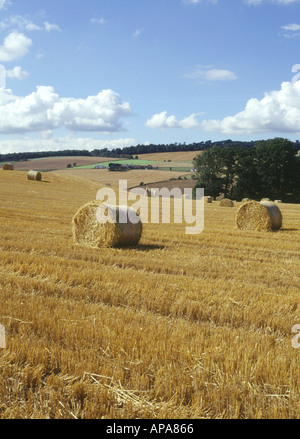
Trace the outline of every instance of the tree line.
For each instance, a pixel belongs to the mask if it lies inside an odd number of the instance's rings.
[[[149,153],[174,152],[195,151],[203,151],[209,149],[214,145],[223,148],[229,147],[234,148],[238,147],[247,149],[251,148],[255,145],[256,141],[233,141],[229,138],[228,140],[218,141],[213,143],[211,140],[197,142],[186,144],[185,142],[181,143],[161,144],[139,144],[135,146],[131,146],[122,148],[114,148],[110,150],[108,148],[96,149],[92,151],[84,150],[77,150],[69,149],[58,151],[54,151],[20,152],[16,153],[0,154],[0,162],[9,161],[21,161],[40,158],[59,156],[63,157],[70,156],[85,156],[96,157],[119,158],[133,158],[137,155]],[[300,151],[300,143],[298,140],[292,144]]]
[[[215,198],[222,194],[226,197],[239,200],[243,198],[259,199],[267,197],[273,200],[278,199],[287,202],[300,202],[300,160],[297,145],[289,140],[281,138],[275,138],[270,140],[258,141],[248,148],[223,146],[215,145],[197,156],[194,160],[194,166],[196,170],[197,182],[196,187],[204,188],[205,194]]]

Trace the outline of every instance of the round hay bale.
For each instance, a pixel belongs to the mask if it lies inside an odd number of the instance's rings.
[[[32,170],[30,170],[27,175],[27,179],[29,180],[36,181],[40,181],[42,180],[42,176],[41,172]]]
[[[282,200],[275,200],[274,203],[282,203]]]
[[[247,202],[251,200],[248,198],[244,198],[243,197],[242,202]]]
[[[14,170],[14,166],[12,164],[6,163],[4,165],[3,163],[2,169],[5,170]]]
[[[204,199],[205,203],[212,203],[212,197],[210,196],[206,196]]]
[[[133,245],[137,245],[141,237],[142,231],[142,223],[136,212],[132,209],[126,206],[119,206],[109,205],[100,201],[92,201],[81,207],[74,216],[72,221],[73,227],[73,238],[75,243],[95,248],[106,247],[117,247]],[[126,216],[127,222],[120,222],[120,214]]]
[[[280,210],[277,205],[269,201],[258,202],[254,201],[251,201],[244,204],[239,208],[236,219],[237,228],[241,229],[263,231],[267,231],[278,230],[282,225],[282,215]]]
[[[234,204],[232,200],[225,198],[221,200],[219,204],[222,207],[234,207]]]
[[[262,198],[260,201],[262,202],[263,201],[272,201],[268,198]]]

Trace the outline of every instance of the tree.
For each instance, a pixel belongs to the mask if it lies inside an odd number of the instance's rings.
[[[254,155],[255,151],[253,147],[248,149],[241,147],[237,148],[237,159],[236,157],[234,172],[235,170],[235,178],[234,183],[230,191],[230,198],[235,199],[241,199],[245,197],[249,198],[254,199],[258,197],[260,192],[260,184],[255,165],[254,160]]]
[[[240,146],[221,147],[216,145],[204,151],[194,159],[194,165],[198,181],[196,187],[204,188],[205,193],[215,198],[220,194],[236,199],[247,197],[254,199],[259,199],[263,196],[273,199],[280,199],[288,201],[295,201],[300,199],[300,157],[296,157],[298,149],[296,144],[280,137],[264,141],[259,141],[247,148]]]
[[[193,162],[196,170],[197,183],[195,188],[203,188],[205,194],[209,195],[215,198],[220,195],[223,188],[223,177],[222,179],[223,161],[221,155],[221,148],[217,146],[214,146],[204,151],[196,157]]]
[[[256,142],[255,149],[254,159],[258,177],[260,181],[260,187],[261,195],[266,196],[272,199],[279,198],[284,198],[285,195],[294,191],[298,176],[296,160],[297,149],[291,141],[281,138],[276,138],[268,140]]]

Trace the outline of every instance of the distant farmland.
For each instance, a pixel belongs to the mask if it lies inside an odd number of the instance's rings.
[[[113,161],[114,159],[103,158],[99,157],[71,156],[67,157],[49,157],[19,162],[14,162],[14,169],[20,171],[24,171],[32,169],[37,170],[48,170],[65,169],[69,163],[72,165],[75,163],[79,166],[91,165],[102,162],[109,161],[107,160]]]

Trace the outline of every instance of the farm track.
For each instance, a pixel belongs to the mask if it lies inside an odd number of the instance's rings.
[[[291,327],[300,321],[299,306],[300,206],[283,205],[284,228],[275,234],[236,231],[234,222],[237,208],[220,208],[216,202],[205,208],[205,230],[201,235],[184,235],[184,225],[145,225],[142,239],[137,248],[91,250],[72,243],[71,220],[78,207],[95,196],[95,183],[71,181],[49,173],[49,185],[30,184],[19,171],[5,178],[0,174],[1,193],[0,222],[0,321],[7,329],[7,348],[0,351],[0,418],[187,418],[297,418],[299,413],[299,352],[291,346]]]

